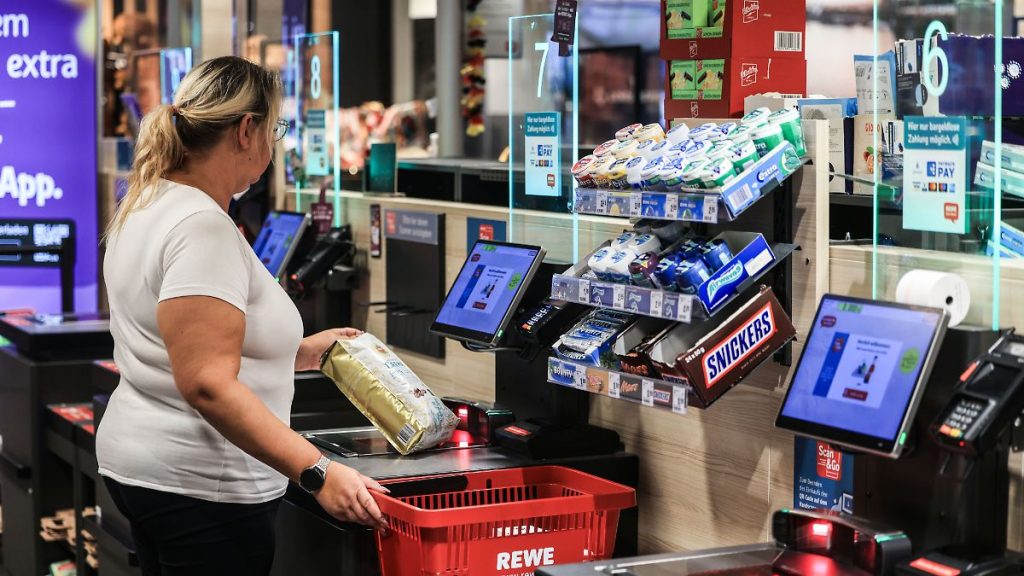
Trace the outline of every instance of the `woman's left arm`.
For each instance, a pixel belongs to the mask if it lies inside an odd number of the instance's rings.
[[[364,332],[354,328],[337,328],[323,331],[305,338],[301,342],[295,360],[295,371],[319,370],[321,356],[339,339],[349,339],[357,337]]]

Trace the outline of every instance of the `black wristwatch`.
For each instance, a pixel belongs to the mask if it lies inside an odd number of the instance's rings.
[[[322,454],[320,458],[313,466],[305,469],[300,475],[299,480],[300,487],[310,494],[314,494],[322,488],[325,483],[326,473],[330,460]]]

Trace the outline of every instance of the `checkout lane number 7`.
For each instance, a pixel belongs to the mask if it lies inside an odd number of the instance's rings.
[[[542,97],[542,86],[546,65],[546,61],[549,50],[549,42],[547,41],[535,43],[535,50],[543,52],[541,59],[537,82],[537,97],[538,99]]]

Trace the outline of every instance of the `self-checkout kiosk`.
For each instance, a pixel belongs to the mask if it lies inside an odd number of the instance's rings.
[[[0,493],[3,518],[3,567],[13,576],[35,576],[46,572],[50,563],[67,558],[68,552],[60,543],[46,542],[39,536],[40,518],[52,515],[56,510],[74,508],[73,480],[67,466],[51,452],[48,431],[49,406],[66,403],[89,402],[98,390],[92,386],[89,376],[93,360],[111,356],[113,346],[108,318],[100,314],[0,314],[0,335],[13,344],[0,349]]]
[[[771,522],[773,542],[741,547],[644,557],[541,569],[538,576],[616,575],[633,576],[717,574],[802,575],[1000,576],[1024,573],[1020,555],[1006,551],[1009,475],[1007,467],[1011,431],[1024,408],[1024,337],[962,327],[947,329],[947,314],[942,310],[830,295],[822,300],[775,425],[856,452],[854,515],[786,509],[776,512]]]
[[[445,402],[461,419],[452,441],[427,451],[401,457],[369,423],[357,427],[312,431],[305,436],[334,460],[378,480],[446,476],[442,483],[461,473],[548,464],[567,466],[635,488],[638,483],[638,459],[623,452],[617,433],[587,425],[588,393],[548,384],[546,376],[547,352],[554,341],[585,312],[573,304],[549,300],[552,275],[566,267],[544,263],[544,251],[539,247],[480,240],[473,248],[429,327],[433,333],[455,340],[474,353],[495,354],[495,404],[446,397]],[[285,574],[300,565],[311,574],[376,574],[379,568],[373,533],[367,528],[338,522],[326,515],[312,497],[291,485],[279,512],[275,574]],[[615,555],[622,557],[637,553],[637,511],[625,510],[620,517]],[[417,481],[417,489],[429,491],[434,480]]]

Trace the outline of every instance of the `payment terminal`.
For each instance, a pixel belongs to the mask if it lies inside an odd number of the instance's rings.
[[[1024,337],[1015,334],[1011,331],[1000,338],[988,352],[973,362],[960,377],[952,398],[930,427],[931,436],[948,450],[973,458],[983,454],[997,443],[1009,424],[1024,410]]]

